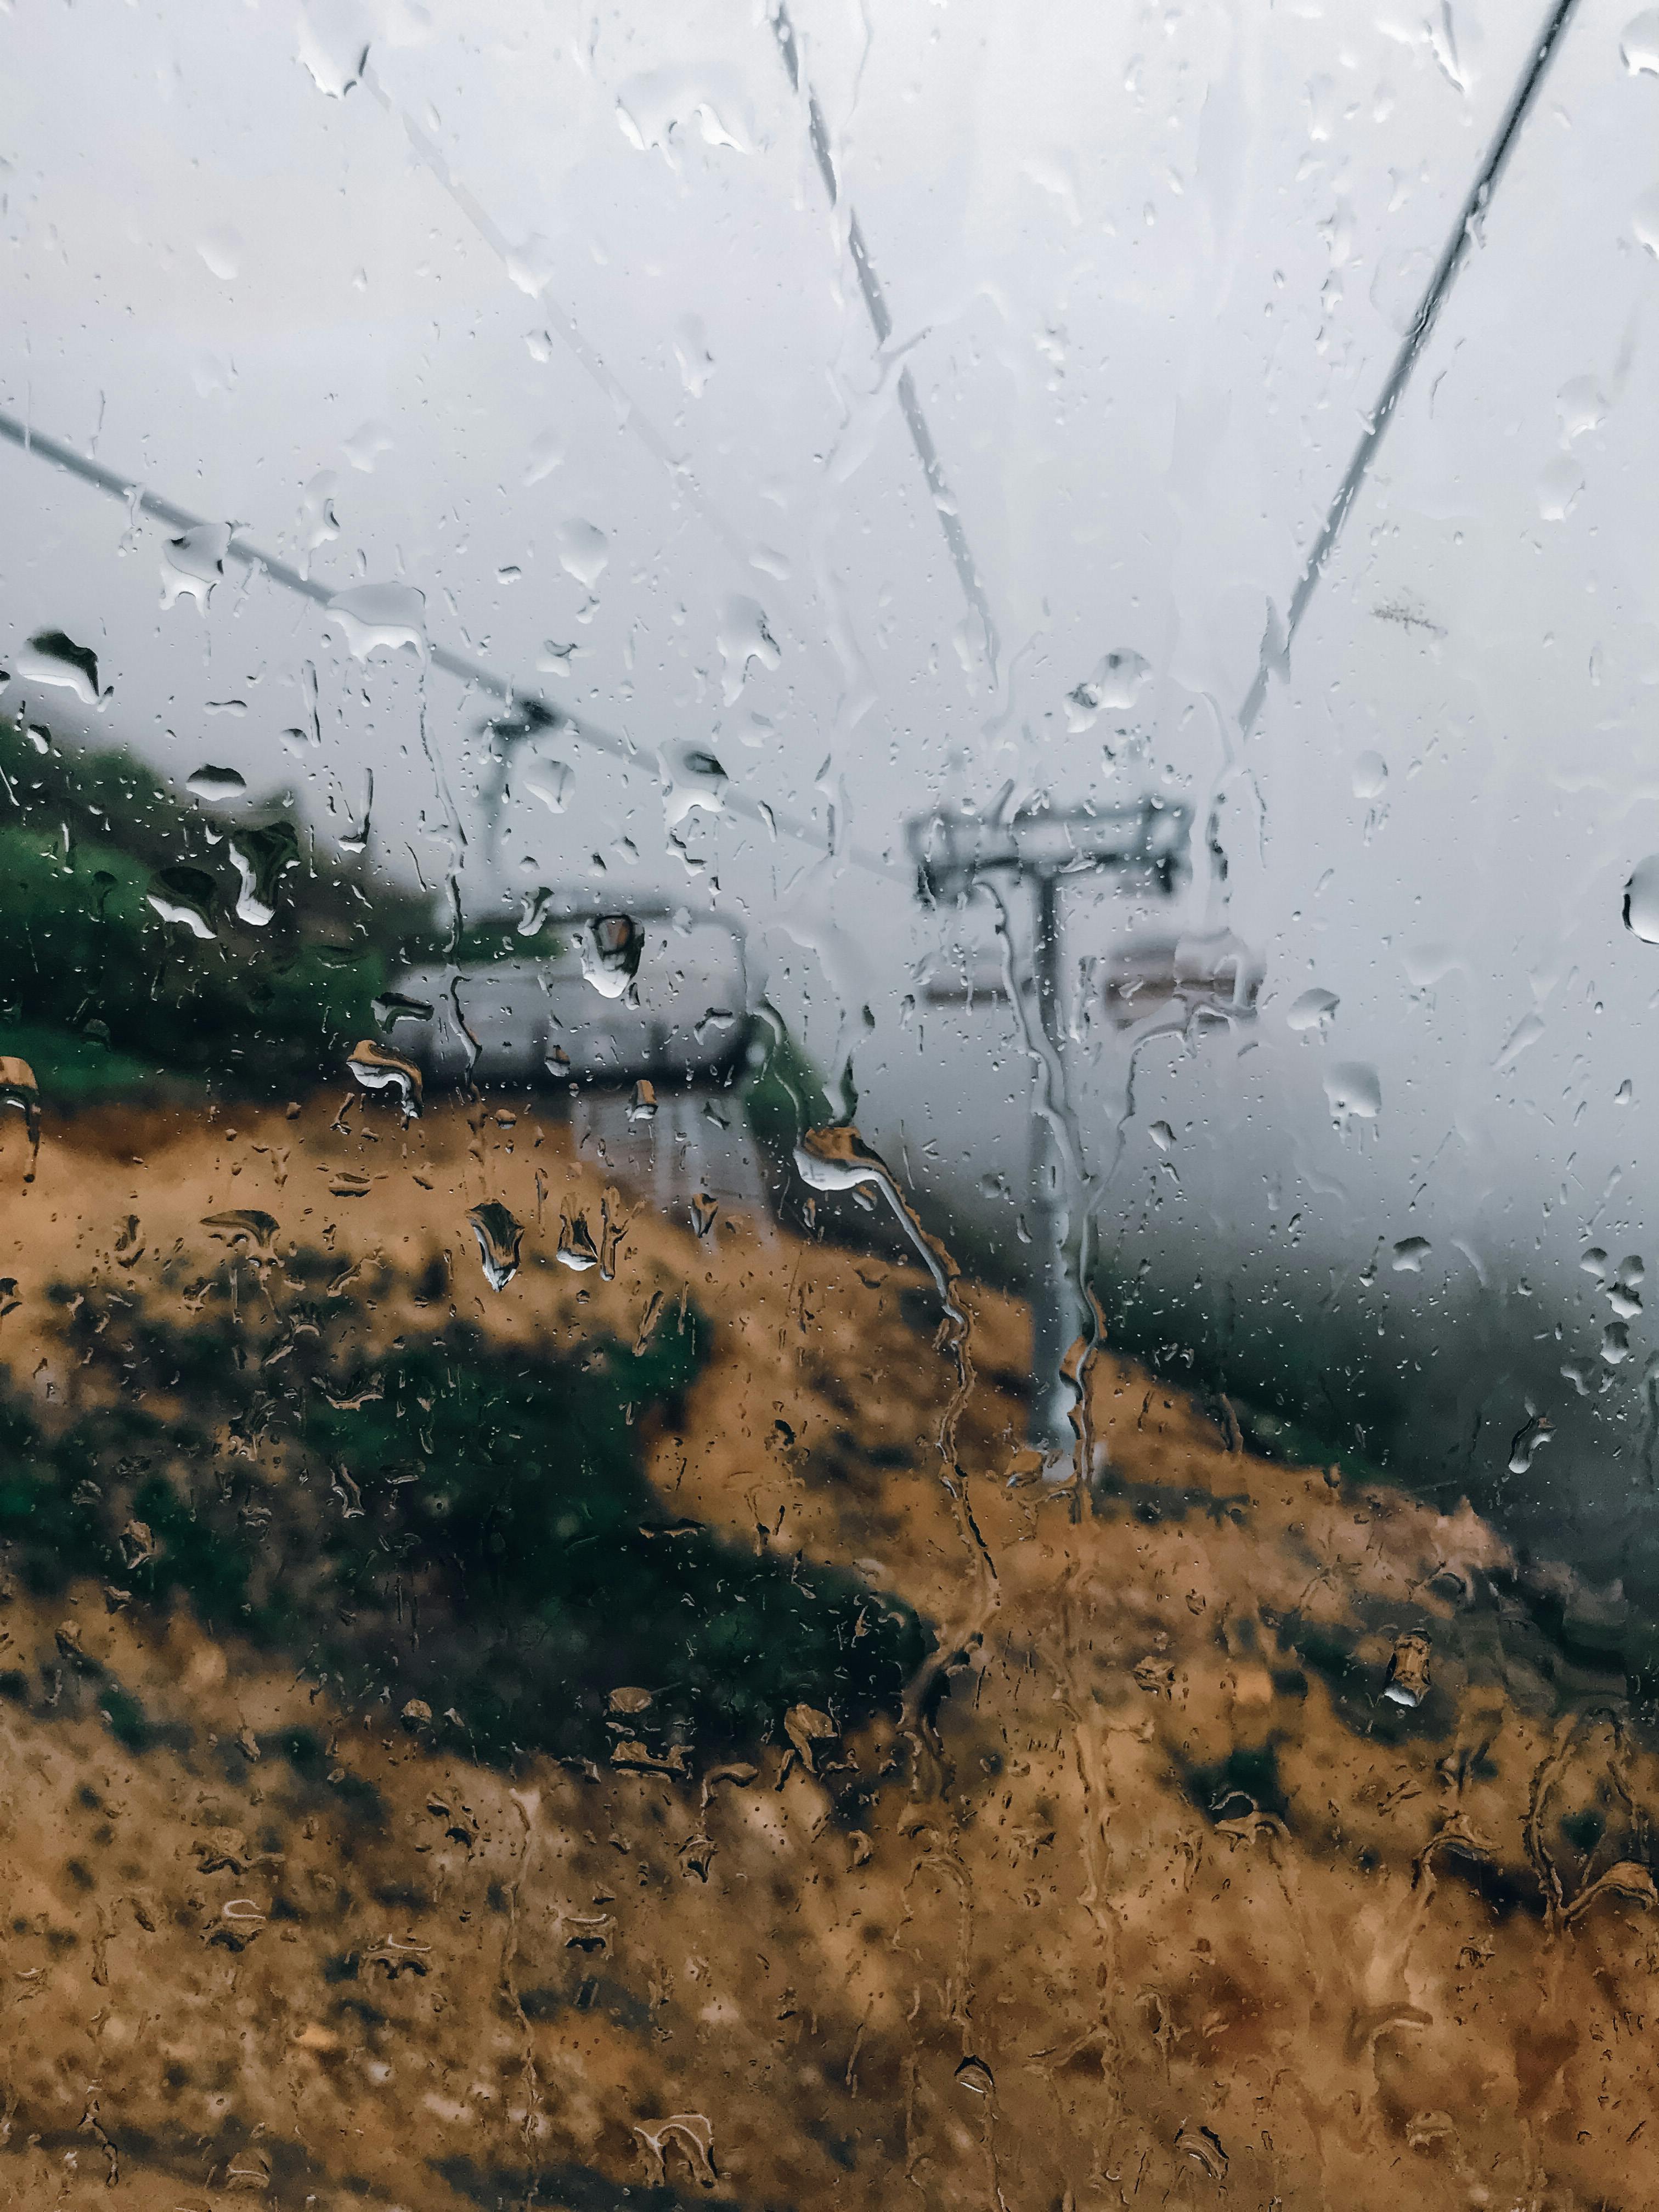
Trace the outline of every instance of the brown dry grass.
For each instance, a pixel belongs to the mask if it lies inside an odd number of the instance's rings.
[[[1613,1699],[1589,1704],[1490,1581],[1505,1554],[1487,1526],[1231,1452],[1193,1407],[1124,1365],[1097,1363],[1095,1416],[1124,1491],[1083,1517],[1023,1474],[1015,1442],[1025,1319],[1011,1300],[973,1295],[975,1383],[949,1468],[933,1448],[951,1376],[899,1307],[904,1271],[732,1223],[703,1244],[635,1209],[611,1285],[542,1265],[564,1200],[595,1210],[603,1178],[531,1120],[438,1110],[405,1134],[380,1110],[331,1129],[331,1104],[301,1115],[88,1122],[49,1133],[27,1195],[0,1152],[0,1269],[20,1286],[0,1339],[15,1382],[47,1394],[64,1358],[44,1294],[52,1280],[147,1285],[170,1253],[222,1263],[204,1215],[254,1206],[374,1282],[372,1335],[434,1326],[408,1286],[447,1248],[458,1304],[500,1335],[634,1329],[652,1292],[689,1286],[717,1330],[681,1433],[652,1442],[652,1476],[680,1510],[773,1550],[852,1563],[941,1626],[936,1725],[820,1747],[821,1773],[767,1747],[752,1775],[500,1774],[429,1755],[382,1710],[349,1715],[179,1616],[157,1623],[82,1589],[66,1609],[14,1592],[0,1613],[0,1663],[27,1675],[28,1702],[0,1706],[3,2191],[27,2206],[422,2208],[456,2205],[1085,2208],[1109,2205],[1635,2208],[1659,2200],[1648,2131],[1655,1916],[1644,1865],[1659,1771]],[[77,1649],[104,1663],[178,1739],[130,1756],[76,1688]],[[489,1196],[529,1224],[526,1267],[499,1298],[483,1287],[464,1214]],[[252,1749],[290,1724],[323,1734],[331,1773],[372,1784],[382,1807]],[[1414,1714],[1378,1698],[1389,1650],[1410,1632],[1428,1634],[1433,1689]],[[362,1196],[333,1195],[343,1170],[371,1178]]]

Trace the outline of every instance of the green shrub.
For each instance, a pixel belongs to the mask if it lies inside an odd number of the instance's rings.
[[[42,1591],[91,1573],[157,1607],[186,1601],[205,1625],[283,1651],[331,1680],[348,1705],[428,1704],[435,1733],[491,1761],[538,1750],[597,1759],[623,1734],[659,1759],[715,1751],[775,1735],[788,1706],[805,1701],[849,1722],[896,1703],[925,1645],[918,1621],[842,1572],[758,1553],[669,1514],[642,1474],[640,1424],[669,1417],[697,1369],[701,1321],[686,1310],[634,1350],[611,1340],[507,1351],[460,1323],[368,1363],[352,1353],[338,1300],[305,1310],[319,1334],[295,1334],[282,1362],[265,1366],[286,1330],[234,1321],[222,1280],[216,1305],[188,1332],[158,1321],[129,1297],[80,1299],[66,1325],[76,1358],[72,1401],[61,1420],[38,1419],[14,1395],[0,1400],[0,1530],[23,1582]],[[608,1711],[607,1692],[625,1684],[653,1693],[645,1711],[619,1718]]]

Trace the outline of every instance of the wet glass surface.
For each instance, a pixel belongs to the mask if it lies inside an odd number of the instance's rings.
[[[1659,1348],[1647,1319],[1647,1139],[1659,957],[1652,386],[1659,254],[1659,12],[1613,4],[997,9],[983,0],[554,11],[386,0],[155,1],[0,15],[5,313],[0,331],[0,2195],[27,2206],[611,2209],[1401,2205],[1560,2212],[1649,2203],[1659,1771]]]

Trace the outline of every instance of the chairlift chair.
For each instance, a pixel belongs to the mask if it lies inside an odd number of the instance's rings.
[[[413,965],[392,979],[392,992],[432,1012],[394,1021],[393,1043],[418,1064],[429,1088],[519,1085],[562,1095],[569,1103],[579,1151],[594,1152],[610,1172],[650,1188],[665,1212],[686,1212],[696,1198],[724,1199],[749,1209],[765,1204],[764,1182],[736,1090],[750,1057],[754,1025],[742,927],[732,919],[654,902],[604,908],[574,898],[550,901],[538,913],[559,939],[556,951],[486,961]]]

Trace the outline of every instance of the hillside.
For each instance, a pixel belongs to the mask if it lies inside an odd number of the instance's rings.
[[[27,2206],[508,2207],[1090,2207],[1116,2204],[1584,2208],[1645,2204],[1658,1765],[1613,1681],[1575,1674],[1540,1632],[1503,1543],[1475,1516],[1248,1455],[1183,1398],[1103,1356],[1091,1377],[1106,1469],[1085,1498],[1043,1484],[1018,1446],[1025,1316],[1009,1298],[969,1291],[971,1387],[961,1404],[922,1276],[723,1218],[701,1239],[663,1224],[525,1112],[437,1105],[405,1129],[389,1104],[48,1117],[31,1187],[17,1116],[0,1129],[0,1359],[6,1370],[0,1729],[5,2075],[0,2186]],[[491,1291],[469,1212],[494,1204],[521,1231],[518,1272]]]

